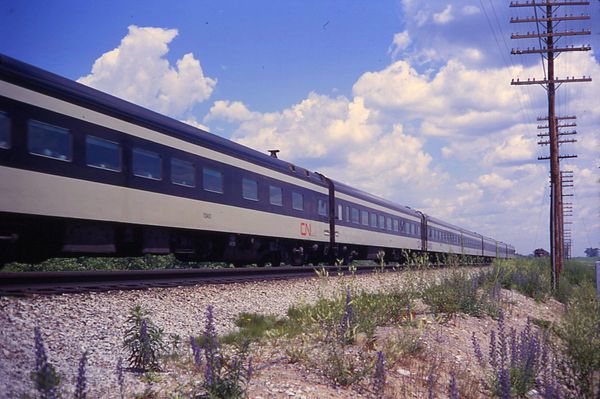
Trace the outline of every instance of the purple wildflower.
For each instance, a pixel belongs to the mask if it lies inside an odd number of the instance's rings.
[[[374,372],[373,379],[374,392],[377,398],[382,398],[384,392],[386,380],[385,369],[385,362],[383,353],[379,350],[377,353],[377,359],[375,364],[375,368]]]
[[[459,399],[459,395],[458,390],[456,379],[454,372],[450,372],[450,378],[448,391],[450,399]]]
[[[191,336],[190,337],[190,344],[192,349],[194,360],[195,365],[199,366],[202,362],[201,357],[201,349],[195,337]]]
[[[350,289],[347,287],[345,305],[344,309],[344,313],[340,322],[339,329],[339,336],[345,341],[351,341],[352,339],[351,332],[352,334],[353,314],[353,305],[352,305]]]
[[[120,394],[121,399],[125,398],[124,397],[124,377],[122,363],[122,358],[120,357],[119,356],[116,368],[117,380],[119,388]]]
[[[561,399],[561,393],[560,386],[556,379],[556,373],[555,366],[552,360],[549,365],[545,369],[544,375],[542,381],[537,381],[538,386],[541,387],[540,393],[544,399]]]
[[[498,323],[498,338],[500,361],[500,367],[502,368],[506,367],[507,363],[508,351],[507,339],[506,335],[504,313],[500,312]]]
[[[494,368],[492,369],[497,369],[498,365],[498,354],[496,344],[496,337],[495,330],[492,330],[490,334],[490,340],[489,359],[490,365]]]
[[[211,386],[214,381],[215,373],[219,373],[220,367],[219,346],[217,337],[216,328],[214,322],[213,308],[211,304],[207,307],[204,337],[204,350],[206,359],[205,380],[207,385]]]
[[[428,395],[428,399],[433,399],[435,398],[434,391],[434,387],[435,383],[434,378],[434,366],[430,367],[429,372],[427,378]]]
[[[79,363],[78,372],[76,380],[76,386],[74,398],[77,399],[86,399],[87,395],[86,391],[87,383],[85,373],[85,368],[87,360],[87,351],[82,354]]]
[[[250,358],[248,362],[247,370],[246,375],[247,373],[247,380],[249,381],[251,378],[254,372],[254,370],[252,362],[252,358]]]
[[[502,399],[511,399],[511,384],[509,370],[503,366],[499,371],[498,376],[498,391],[499,389],[498,396]]]
[[[517,341],[517,336],[515,328],[511,328],[511,360],[510,364],[512,368],[516,365],[519,354],[519,347]]]
[[[484,360],[479,341],[476,337],[474,332],[472,332],[472,336],[471,338],[474,349],[474,352],[478,361],[482,366],[484,362]]]
[[[58,398],[58,387],[60,383],[60,379],[54,367],[49,363],[40,330],[37,326],[34,330],[35,358],[36,361],[35,370],[32,374],[32,378],[36,389],[40,395],[40,399],[53,399]]]
[[[148,324],[146,319],[142,319],[140,325],[140,331],[139,335],[141,347],[140,350],[141,351],[142,363],[144,365],[151,365],[155,363],[153,352],[148,331]]]

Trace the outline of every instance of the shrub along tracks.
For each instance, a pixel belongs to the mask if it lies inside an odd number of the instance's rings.
[[[202,284],[221,284],[290,279],[312,277],[316,273],[331,274],[342,273],[346,274],[353,273],[357,274],[370,273],[377,270],[391,271],[403,268],[395,266],[382,266],[372,265],[347,266],[261,267],[224,268],[182,269],[91,271],[39,272],[0,272],[0,296],[25,296],[35,294],[50,294],[77,293],[95,291],[130,290],[143,289],[155,287],[171,287]],[[423,267],[430,267],[433,265],[423,265]]]

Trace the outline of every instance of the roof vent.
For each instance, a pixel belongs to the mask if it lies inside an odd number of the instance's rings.
[[[277,153],[281,152],[279,151],[281,150],[275,149],[271,150],[268,150],[268,153],[269,151],[271,157],[276,158],[278,158]]]

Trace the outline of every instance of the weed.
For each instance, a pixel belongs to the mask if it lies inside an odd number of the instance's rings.
[[[254,342],[259,341],[268,336],[267,332],[277,330],[282,331],[287,321],[274,315],[265,315],[253,313],[247,313],[243,312],[238,315],[235,321],[235,325],[238,327],[238,331],[229,333],[221,338],[221,342],[225,344],[241,344],[246,341]]]
[[[120,398],[123,399],[125,395],[124,377],[122,363],[122,358],[120,357],[119,356],[116,368],[117,384],[118,382]]]
[[[373,389],[374,393],[377,398],[382,398],[384,393],[386,381],[385,361],[383,353],[380,350],[377,354],[377,358],[375,364],[373,376]]]
[[[543,385],[541,381],[549,381],[551,376],[548,363],[548,355],[549,347],[546,337],[541,337],[532,331],[532,323],[529,319],[524,329],[519,333],[513,329],[508,334],[505,324],[504,316],[502,313],[498,320],[497,329],[491,331],[490,338],[488,362],[491,367],[492,377],[492,390],[495,395],[501,398],[511,398],[513,394],[519,397],[523,397],[534,387]],[[483,356],[479,347],[479,343],[474,333],[472,339],[475,353],[478,359],[483,363]]]
[[[600,367],[600,304],[596,296],[594,287],[590,284],[584,284],[573,296],[568,302],[566,312],[557,329],[557,333],[564,345],[564,363],[562,367],[570,378],[565,378],[563,382],[577,393],[578,397],[587,398],[595,397],[594,392],[600,393],[600,377],[599,373]]]
[[[86,399],[87,395],[86,391],[87,385],[86,377],[85,372],[85,368],[87,360],[87,352],[84,352],[81,357],[79,363],[78,372],[75,383],[75,390],[74,399]]]
[[[285,353],[288,359],[289,363],[293,363],[292,364],[301,362],[306,361],[308,360],[308,356],[304,347],[289,346],[285,348]]]
[[[246,396],[247,385],[251,378],[252,374],[252,363],[250,358],[246,363],[248,355],[249,344],[247,341],[238,348],[237,354],[230,358],[226,358],[222,352],[218,339],[214,323],[213,306],[207,306],[205,329],[203,335],[202,349],[204,350],[206,364],[205,367],[205,376],[203,386],[205,393],[199,396],[199,398],[215,399],[220,398],[226,399],[242,398]]]
[[[412,328],[404,327],[394,331],[394,332],[386,336],[382,344],[382,351],[385,355],[386,363],[390,365],[394,365],[406,357],[415,355],[423,350],[423,346],[418,332]]]
[[[35,355],[35,371],[31,374],[31,378],[38,393],[40,399],[55,399],[59,397],[59,388],[61,379],[54,367],[48,360],[42,336],[39,328],[35,326],[34,331]]]
[[[138,305],[130,309],[128,320],[129,327],[126,331],[123,344],[124,348],[128,350],[129,354],[128,360],[130,368],[139,371],[156,371],[160,370],[159,357],[164,350],[163,337],[163,331],[155,325],[150,318],[150,313]]]
[[[355,323],[354,314],[350,290],[351,289],[347,288],[346,295],[345,304],[342,317],[339,324],[337,331],[338,336],[338,340],[343,344],[349,344],[353,343],[356,335],[356,330]]]
[[[359,381],[368,376],[372,369],[371,364],[365,352],[354,353],[350,351],[346,352],[344,346],[334,342],[326,345],[327,354],[324,360],[324,364],[319,365],[323,370],[324,374],[335,384],[341,386],[349,386]]]
[[[454,271],[439,283],[430,284],[422,293],[422,297],[425,303],[429,305],[434,313],[439,314],[444,314],[450,317],[460,312],[479,317],[486,313],[493,316],[498,313],[497,299],[493,296],[485,293],[481,294],[478,291],[482,278],[478,276],[471,278],[464,271]]]

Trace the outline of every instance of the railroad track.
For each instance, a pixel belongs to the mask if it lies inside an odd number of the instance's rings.
[[[352,270],[346,266],[288,267],[262,267],[207,269],[177,269],[143,270],[44,272],[0,272],[0,296],[27,296],[35,294],[43,295],[97,291],[127,290],[142,289],[157,287],[170,287],[201,284],[222,284],[310,277],[315,276],[317,271],[325,271],[331,276],[341,272],[345,274],[353,273],[358,274],[370,273],[376,270],[382,270],[382,266],[370,265],[353,266]],[[388,266],[384,266],[383,271],[395,271],[402,268]],[[445,265],[436,265],[437,268]],[[484,266],[481,264],[473,266]]]

